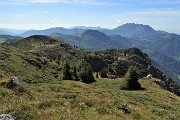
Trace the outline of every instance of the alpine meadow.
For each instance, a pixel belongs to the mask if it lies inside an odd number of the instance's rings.
[[[102,0],[20,0],[0,0],[0,12],[1,16],[0,23],[0,120],[179,120],[180,118],[180,18],[180,0],[153,0],[149,1],[129,0],[110,0],[108,1]]]

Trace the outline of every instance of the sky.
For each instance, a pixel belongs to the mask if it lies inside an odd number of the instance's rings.
[[[28,29],[44,29],[54,27],[64,27],[66,28],[76,26],[92,26],[96,27],[98,26],[111,29],[124,24],[129,23],[135,23],[149,25],[157,30],[163,30],[168,32],[180,34],[180,0],[0,0],[0,28],[4,28],[23,29],[27,30]]]

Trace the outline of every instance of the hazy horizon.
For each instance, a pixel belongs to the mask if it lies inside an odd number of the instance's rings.
[[[96,27],[101,26],[99,27],[111,29],[127,23],[135,23],[149,25],[156,30],[162,30],[167,32],[180,34],[180,0],[153,0],[149,1],[135,0],[107,0],[109,1],[103,0],[69,0],[1,0],[0,3],[1,15],[0,24],[0,28],[16,29],[21,30],[27,30],[31,29],[36,30],[46,29],[54,27],[62,27],[67,28],[77,26],[85,26],[90,27],[88,26]]]

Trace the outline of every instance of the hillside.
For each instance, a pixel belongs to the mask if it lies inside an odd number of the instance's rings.
[[[74,45],[80,48],[96,51],[100,50],[113,49],[131,48],[134,47],[138,48],[149,54],[152,60],[154,60],[159,64],[162,66],[166,67],[167,71],[173,71],[165,75],[170,76],[168,77],[174,76],[173,74],[179,75],[178,71],[177,70],[179,66],[179,65],[174,63],[180,62],[179,61],[179,52],[178,52],[180,48],[179,45],[179,35],[167,33],[168,32],[158,31],[154,30],[154,29],[147,25],[137,24],[132,24],[128,23],[130,24],[125,24],[116,28],[112,30],[85,30],[84,32],[79,35],[65,35],[57,33],[55,34],[57,35],[50,35],[53,37],[60,40],[63,40],[64,42],[74,46]],[[155,53],[157,52],[167,57],[169,57],[164,59],[160,59]],[[168,58],[173,59],[171,63],[170,60],[167,61]],[[177,83],[179,83],[180,79],[179,81],[178,78],[174,81],[178,81]],[[174,68],[173,69],[171,65],[168,64],[172,64]],[[122,37],[122,36],[126,36],[127,37]],[[152,57],[155,56],[157,57]]]
[[[130,119],[175,119],[179,118],[179,108],[180,98],[175,95],[180,95],[180,89],[172,80],[167,78],[164,74],[151,64],[151,62],[147,54],[142,53],[140,49],[135,48],[118,50],[114,49],[96,52],[89,52],[69,45],[47,36],[37,35],[22,39],[10,44],[0,44],[0,97],[1,107],[0,114],[7,113],[11,114],[21,119],[49,119],[80,120],[85,118],[93,120],[100,119],[117,119],[121,118],[129,120]],[[140,81],[144,90],[136,91],[130,91],[120,90],[120,87],[123,83],[123,77],[130,66],[136,66],[138,70],[138,75],[141,79]],[[90,65],[94,74],[99,73],[105,68],[109,78],[95,78],[95,82],[87,84],[83,83],[81,76],[81,72]],[[64,66],[69,60],[70,68],[70,72],[74,73],[74,68],[77,68],[77,75],[80,80],[63,80],[64,70]],[[21,85],[9,90],[5,85],[13,75],[17,75]],[[151,73],[154,78],[150,79],[144,78],[147,74]]]
[[[150,73],[155,77],[162,80],[166,85],[165,89],[166,89],[179,95],[179,91],[176,91],[176,86],[172,81],[167,78],[169,77],[165,77],[164,74],[151,64],[150,58],[146,54],[142,53],[139,49],[134,48],[130,49],[118,50],[114,49],[105,51],[93,52],[87,52],[78,48],[71,47],[71,46],[62,42],[47,36],[36,35],[23,39],[11,44],[13,46],[17,47],[17,48],[29,53],[34,54],[38,57],[44,57],[48,59],[44,61],[44,58],[40,58],[35,60],[26,60],[33,65],[34,65],[39,68],[44,68],[45,65],[49,63],[48,60],[50,61],[50,64],[53,60],[56,64],[58,70],[59,71],[54,73],[54,76],[60,78],[58,79],[62,79],[62,71],[64,62],[68,60],[69,61],[73,64],[73,62],[79,63],[75,65],[75,67],[80,68],[85,65],[89,64],[94,72],[99,72],[104,68],[106,68],[110,75],[114,75],[120,77],[124,76],[127,70],[131,65],[135,66],[139,69],[139,73],[140,77],[143,77]],[[97,33],[99,34],[104,36],[105,35],[101,33]],[[96,34],[96,31],[92,31],[95,32]]]
[[[60,81],[45,83],[27,84],[23,84],[23,89],[19,90],[17,89],[13,90],[5,88],[1,85],[0,90],[0,98],[1,105],[0,114],[5,113],[9,113],[18,117],[22,119],[45,120],[53,120],[57,119],[68,120],[84,120],[84,118],[88,120],[105,120],[103,119],[112,120],[110,119],[117,120],[121,119],[128,120],[137,120],[141,119],[145,120],[150,120],[154,119],[158,120],[167,119],[172,119],[177,120],[180,116],[179,117],[180,107],[180,98],[173,94],[160,88],[154,81],[154,79],[141,79],[140,81],[142,85],[147,90],[139,91],[128,91],[120,90],[119,87],[122,84],[120,79],[113,80],[109,79],[96,79],[97,82],[89,84],[85,84],[80,82],[74,81]],[[2,79],[0,82],[2,83]]]
[[[159,64],[155,61],[151,59],[152,64],[162,71],[165,75],[169,77],[178,85],[180,85],[180,81],[178,75],[170,70],[166,67],[161,64]]]
[[[179,61],[168,56],[158,52],[157,52],[150,54],[151,58],[155,60],[156,61],[157,61],[163,66],[167,68],[170,68],[168,69],[177,74],[180,74],[179,70],[180,72],[180,70],[178,66],[180,66],[180,62]]]
[[[152,66],[150,60],[147,55],[142,53],[139,49],[116,50],[103,51],[95,52],[87,52],[78,48],[71,47],[71,46],[62,42],[46,36],[35,35],[37,36],[32,36],[18,41],[14,43],[8,45],[2,45],[2,58],[2,64],[10,62],[5,68],[4,73],[12,75],[11,70],[14,69],[16,70],[14,74],[20,73],[24,73],[26,70],[21,71],[17,70],[16,68],[19,68],[19,66],[10,66],[19,58],[20,64],[18,65],[22,66],[26,63],[35,69],[39,70],[40,72],[45,71],[49,72],[51,79],[62,79],[63,66],[65,61],[69,60],[73,68],[73,66],[82,68],[79,66],[91,65],[93,72],[100,72],[104,67],[108,70],[110,75],[114,75],[120,77],[122,77],[130,66],[133,65],[137,66],[140,70],[139,73],[141,77],[145,76],[150,73],[155,77],[160,79],[166,83],[166,87],[164,88],[179,95],[179,91],[176,90],[175,84],[168,80],[168,77],[165,77],[162,72],[160,72],[156,67]],[[13,51],[8,54],[6,49],[9,49],[9,45],[16,47],[11,49]],[[38,76],[42,81],[44,76],[41,74],[36,75],[34,72],[32,76]],[[24,78],[29,77],[24,75],[23,74]],[[12,53],[12,59],[7,59],[10,58]],[[73,63],[75,61],[76,65]]]
[[[3,67],[1,69],[1,76],[4,77],[14,75],[12,74],[22,77],[22,80],[29,82],[34,82],[33,80],[37,77],[39,81],[43,81],[45,79],[54,80],[59,79],[57,80],[62,80],[63,67],[66,61],[69,61],[71,68],[75,67],[79,68],[79,75],[81,70],[83,70],[85,66],[91,66],[93,72],[99,72],[105,68],[110,76],[123,77],[130,66],[135,66],[139,69],[138,74],[139,72],[139,77],[143,77],[151,73],[155,77],[162,80],[161,82],[165,83],[164,89],[171,91],[178,95],[180,94],[178,89],[176,85],[170,80],[160,71],[156,67],[152,66],[151,62],[148,56],[140,51],[140,50],[135,48],[119,50],[114,49],[105,51],[94,52],[90,52],[77,48],[71,46],[62,42],[47,36],[36,35],[23,39],[19,40],[16,42],[9,44],[1,44],[1,63]],[[39,71],[38,74],[34,71]],[[27,67],[21,67],[25,65]],[[30,73],[28,75],[24,73]],[[45,72],[48,75],[44,75]],[[29,78],[28,80],[24,78]],[[18,64],[13,64],[16,63]]]
[[[20,39],[21,39],[23,38],[19,36],[15,36],[5,35],[0,35],[0,43],[10,43]]]
[[[179,58],[180,56],[179,47],[180,49],[180,35],[172,34],[165,34],[167,35],[162,35],[157,39],[156,37],[156,39],[153,37],[155,41],[156,42],[153,42],[151,46],[146,49],[146,51],[148,51],[155,52],[153,51],[159,52],[168,56],[176,58]]]

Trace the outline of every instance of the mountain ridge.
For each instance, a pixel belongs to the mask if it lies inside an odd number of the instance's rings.
[[[179,59],[180,53],[178,52],[180,48],[179,43],[179,35],[167,33],[166,32],[158,31],[155,30],[151,27],[147,25],[130,23],[129,24],[125,24],[114,29],[110,30],[98,30],[94,31],[95,34],[89,33],[84,35],[86,37],[83,37],[83,32],[84,33],[88,31],[89,30],[83,29],[76,29],[78,28],[72,29],[67,29],[60,27],[53,28],[40,31],[34,31],[33,35],[34,34],[47,34],[57,39],[59,39],[66,43],[70,44],[70,45],[85,49],[96,51],[100,50],[111,49],[131,48],[134,47],[139,48],[145,52],[150,54],[151,53],[159,52],[162,54],[167,55],[167,57],[169,57],[173,58],[173,61],[179,61]],[[161,61],[156,59],[156,63],[157,62],[163,66],[166,66],[167,63],[164,61],[160,63],[157,61]],[[121,32],[124,32],[126,37],[122,37],[122,36]],[[101,34],[102,38],[97,36]],[[170,68],[166,68],[171,71]],[[161,63],[166,63],[162,65]],[[117,34],[117,35],[113,35],[113,34]],[[58,33],[63,32],[60,34]],[[179,66],[174,65],[177,67]]]
[[[152,65],[150,59],[147,54],[141,52],[141,50],[136,48],[124,49],[116,50],[118,49],[112,49],[104,51],[94,52],[89,52],[75,47],[71,47],[71,46],[61,41],[59,41],[48,36],[36,35],[30,37],[19,40],[13,43],[1,45],[5,47],[11,46],[15,47],[18,51],[23,51],[18,53],[19,55],[23,57],[19,57],[20,61],[25,61],[21,63],[20,64],[20,65],[24,65],[22,63],[25,63],[29,65],[34,69],[34,68],[38,68],[39,71],[44,70],[48,72],[49,70],[52,71],[48,74],[50,78],[55,80],[55,78],[62,79],[61,77],[62,69],[62,63],[65,59],[65,61],[70,60],[72,64],[76,63],[84,65],[82,64],[89,64],[92,68],[93,72],[99,72],[103,69],[105,68],[109,71],[109,75],[114,75],[120,77],[124,76],[127,70],[131,65],[135,65],[139,70],[139,77],[143,77],[148,76],[146,75],[150,73],[156,78],[161,80],[166,86],[162,86],[163,88],[172,92],[173,92],[178,95],[180,94],[176,87],[176,84],[162,73],[162,72]],[[54,70],[53,70],[53,66],[60,70],[58,72],[51,74]],[[13,74],[15,74],[19,75],[21,71],[17,71]],[[11,54],[15,57],[15,53],[8,52],[10,53],[5,53],[7,54]],[[2,54],[3,58],[8,56]],[[41,75],[40,73],[39,79],[42,80]],[[35,77],[37,73],[33,73],[32,78],[35,74]],[[32,56],[32,59],[29,59],[30,56]],[[27,76],[22,75],[26,78]],[[26,53],[25,55],[24,57],[24,53]],[[10,65],[13,63],[9,64]],[[24,72],[26,71],[25,69]]]

